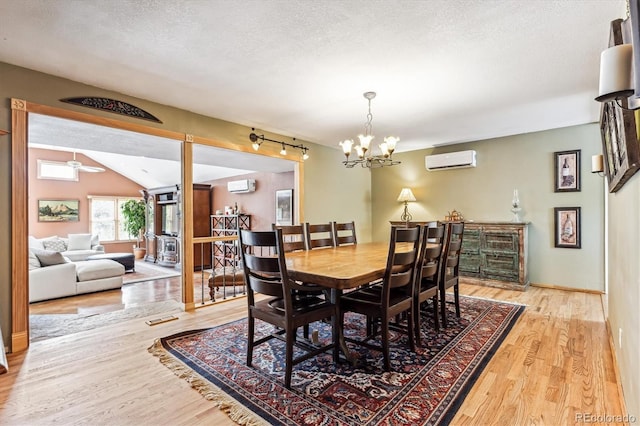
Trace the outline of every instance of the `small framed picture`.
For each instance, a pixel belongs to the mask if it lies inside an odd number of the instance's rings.
[[[580,220],[581,212],[581,207],[554,207],[555,247],[560,248],[572,248],[581,249],[581,224]]]
[[[275,221],[276,225],[293,225],[293,189],[287,189],[285,190],[277,190],[275,194]]]
[[[554,153],[555,165],[555,183],[554,192],[580,192],[580,182],[581,178],[580,173],[580,150],[572,150],[570,151],[562,151]]]

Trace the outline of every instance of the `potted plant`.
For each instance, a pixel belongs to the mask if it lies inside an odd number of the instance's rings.
[[[146,248],[140,247],[142,238],[143,230],[145,229],[146,221],[146,205],[144,201],[140,200],[130,200],[122,204],[121,208],[124,221],[124,230],[130,234],[128,235],[136,235],[137,243],[133,249],[134,255],[136,259],[142,259],[146,252]]]

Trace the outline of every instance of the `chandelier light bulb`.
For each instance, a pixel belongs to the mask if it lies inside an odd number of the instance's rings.
[[[382,154],[385,158],[389,157],[390,153],[389,152],[387,142],[380,144],[379,147],[382,153]]]
[[[358,145],[359,146],[355,146],[355,148],[354,148],[357,154],[360,159],[363,159],[365,155],[365,151],[366,151],[362,146]]]
[[[339,143],[343,150],[343,152],[347,157],[350,155],[353,144],[354,142],[350,138]]]
[[[370,145],[371,142],[374,137],[373,135],[364,135],[360,134],[362,135],[358,135],[358,137],[360,141],[360,145],[363,149],[365,152],[369,149]]]
[[[384,142],[385,142],[390,155],[395,151],[396,145],[399,140],[400,139],[394,136],[384,137]]]

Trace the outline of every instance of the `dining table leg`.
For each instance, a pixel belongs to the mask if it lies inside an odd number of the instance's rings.
[[[345,340],[343,330],[345,325],[340,321],[343,317],[343,315],[339,313],[338,318],[333,318],[333,321],[338,322],[336,325],[337,331],[337,343],[340,349],[343,353],[347,361],[355,366],[355,360],[349,350]],[[340,312],[340,299],[342,295],[342,289],[331,289],[331,302],[337,306]],[[333,361],[338,362],[338,359]]]

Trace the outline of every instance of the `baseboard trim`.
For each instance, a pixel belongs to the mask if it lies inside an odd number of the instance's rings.
[[[12,333],[11,337],[12,341],[11,348],[11,353],[14,353],[26,350],[29,346],[29,337],[27,332],[18,332],[16,333]]]
[[[624,397],[624,393],[621,380],[621,377],[617,360],[616,349],[613,337],[612,330],[608,317],[605,321],[612,358],[614,373],[616,380],[618,390],[619,398],[621,405],[621,413],[628,413],[626,406],[626,402]]]
[[[560,290],[565,291],[569,291],[586,293],[595,294],[604,294],[604,292],[600,290],[581,289],[577,288],[568,287],[549,284],[534,283],[530,283],[530,287],[536,287],[552,289]]]

